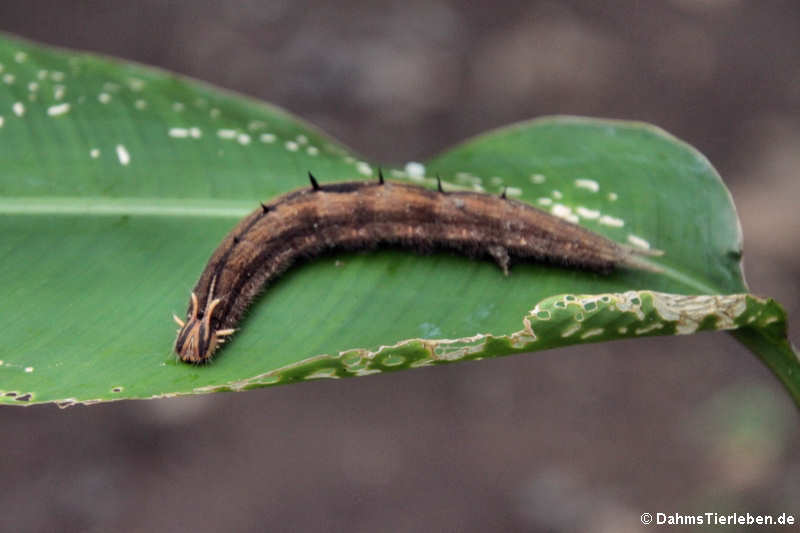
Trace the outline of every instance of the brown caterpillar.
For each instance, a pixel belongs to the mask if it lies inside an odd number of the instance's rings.
[[[309,172],[311,187],[290,192],[259,208],[244,219],[227,235],[212,255],[192,292],[186,322],[174,316],[180,327],[174,349],[183,361],[193,363],[207,362],[225,338],[230,335],[253,300],[263,288],[301,258],[311,258],[332,249],[355,250],[371,249],[384,244],[400,246],[423,252],[441,249],[455,250],[472,257],[490,256],[506,274],[512,259],[541,261],[584,270],[607,273],[617,267],[659,271],[657,267],[641,260],[637,255],[658,255],[657,251],[640,250],[618,243],[524,203],[500,196],[469,192],[445,192],[438,180],[438,190],[385,181],[381,173],[378,182],[348,182],[320,185]]]

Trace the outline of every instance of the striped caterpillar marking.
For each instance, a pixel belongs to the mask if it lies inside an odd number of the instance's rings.
[[[655,267],[641,260],[637,255],[653,255],[659,252],[638,250],[616,242],[521,202],[506,198],[471,192],[444,192],[439,181],[437,190],[384,181],[382,173],[378,182],[348,182],[320,185],[309,172],[311,187],[290,192],[257,209],[238,224],[216,249],[192,292],[186,320],[173,317],[180,326],[174,349],[183,361],[191,363],[207,362],[227,336],[231,335],[248,307],[261,290],[301,258],[311,258],[332,249],[351,250],[371,249],[384,244],[400,246],[424,252],[441,249],[455,250],[471,257],[491,256],[506,275],[512,259],[546,262],[577,269],[606,273],[618,267],[658,271]]]

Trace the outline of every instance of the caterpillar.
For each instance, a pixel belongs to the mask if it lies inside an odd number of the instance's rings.
[[[637,249],[624,245],[502,194],[498,196],[472,192],[445,192],[439,178],[437,190],[385,180],[381,171],[376,182],[343,182],[320,185],[309,171],[310,187],[289,192],[258,208],[235,226],[213,253],[192,292],[185,320],[172,316],[180,327],[173,349],[184,362],[197,364],[209,361],[221,344],[232,334],[252,301],[264,288],[300,259],[309,259],[329,250],[367,250],[383,245],[399,246],[424,253],[436,250],[453,250],[475,258],[488,257],[494,260],[506,275],[513,260],[536,261],[600,273],[608,273],[619,267],[655,271],[661,270],[641,259],[641,255],[659,255],[658,251]]]

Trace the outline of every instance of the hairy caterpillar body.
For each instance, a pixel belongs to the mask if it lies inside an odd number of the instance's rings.
[[[474,192],[444,192],[439,181],[438,190],[385,181],[381,174],[378,182],[348,182],[320,185],[309,172],[311,187],[287,193],[260,207],[240,222],[224,239],[212,255],[191,294],[186,320],[173,317],[180,326],[174,349],[184,362],[200,364],[209,360],[226,337],[232,334],[252,301],[265,287],[300,259],[308,259],[330,250],[362,250],[384,245],[394,245],[419,251],[452,250],[473,257],[491,257],[506,274],[513,260],[546,262],[570,268],[607,273],[618,267],[660,271],[656,267],[642,260],[639,255],[657,255],[657,251],[639,250],[619,243],[516,200]]]

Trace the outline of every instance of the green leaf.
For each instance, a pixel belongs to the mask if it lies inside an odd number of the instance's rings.
[[[438,172],[446,186],[506,193],[575,221],[620,242],[660,249],[665,255],[652,260],[664,273],[621,271],[608,276],[531,264],[516,264],[507,278],[491,263],[448,254],[421,256],[397,250],[330,255],[293,269],[260,297],[237,335],[209,366],[197,367],[177,362],[171,349],[176,329],[169,316],[185,311],[189,293],[214,248],[240,218],[273,196],[305,185],[308,169],[322,181],[373,179],[377,168],[310,126],[276,108],[153,69],[81,53],[64,52],[8,38],[0,40],[0,218],[3,282],[0,293],[3,346],[0,350],[0,401],[11,404],[90,402],[232,390],[324,377],[340,377],[524,352],[577,343],[730,328],[774,370],[800,402],[800,362],[785,337],[785,313],[775,302],[748,295],[740,267],[741,241],[737,217],[727,190],[704,156],[651,125],[555,116],[513,126],[475,138],[421,165],[386,170],[387,177],[433,186]]]

